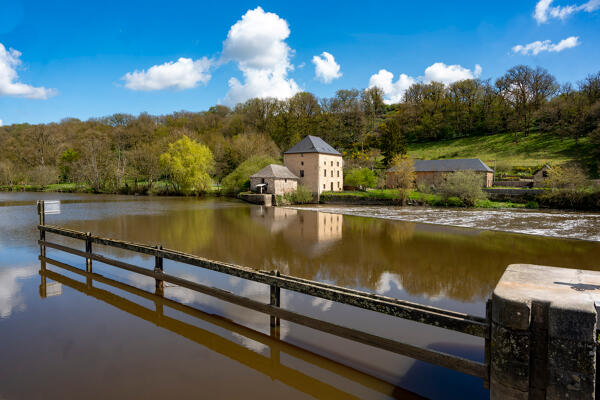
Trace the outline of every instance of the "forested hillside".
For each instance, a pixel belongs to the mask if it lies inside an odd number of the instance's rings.
[[[170,178],[160,157],[169,149],[169,144],[185,136],[208,147],[213,157],[205,157],[210,175],[218,182],[251,156],[261,155],[279,158],[282,152],[308,134],[320,136],[344,153],[347,167],[364,166],[381,169],[395,155],[411,149],[411,155],[426,157],[450,157],[463,155],[460,151],[419,152],[414,149],[434,149],[451,139],[468,138],[470,156],[478,156],[478,143],[482,143],[481,158],[485,159],[489,153],[509,155],[511,146],[518,147],[532,135],[541,143],[545,141],[559,147],[564,139],[570,143],[561,160],[574,159],[581,161],[592,176],[597,176],[600,151],[600,72],[589,76],[581,82],[559,86],[555,78],[545,69],[519,65],[495,80],[464,80],[446,86],[437,82],[413,84],[407,91],[401,104],[384,105],[382,91],[376,87],[363,90],[339,90],[333,98],[317,98],[312,93],[302,92],[286,100],[269,98],[248,100],[232,109],[219,105],[202,112],[178,112],[164,116],[118,114],[84,121],[68,117],[57,123],[35,125],[21,124],[0,127],[0,185],[30,184],[45,185],[58,182],[82,182],[96,191],[118,191],[127,185],[150,187],[156,181]],[[491,136],[503,139],[487,141]]]

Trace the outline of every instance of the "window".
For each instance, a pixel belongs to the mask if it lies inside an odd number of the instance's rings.
[[[300,170],[300,177],[304,177],[304,170]]]
[[[335,190],[334,189],[334,184],[332,181],[330,185],[331,187],[331,191]]]
[[[261,183],[265,183],[265,179],[263,177],[261,180]]]
[[[334,175],[334,171],[332,169],[331,171],[331,177],[335,176]]]
[[[323,183],[323,189],[327,188],[326,187],[325,183],[324,185]]]
[[[325,160],[324,163],[325,167],[327,165]]]
[[[284,179],[284,183],[287,183],[287,179]]]
[[[302,152],[301,155],[302,158],[304,156]]]
[[[327,177],[326,169],[324,169],[324,177]]]
[[[338,160],[337,165],[339,168],[339,162]]]
[[[301,160],[301,166],[305,165],[304,164],[303,160],[302,162]]]
[[[338,169],[337,174],[338,179],[340,176],[340,172]]]
[[[331,161],[331,165],[333,168],[333,161]]]

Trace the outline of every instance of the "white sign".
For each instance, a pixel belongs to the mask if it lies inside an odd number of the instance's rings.
[[[58,282],[51,282],[47,284],[46,289],[46,296],[49,297],[54,296],[58,296],[62,294],[62,284]]]
[[[44,201],[44,208],[45,214],[60,214],[61,210],[60,204],[61,206],[60,200],[56,200],[54,201]]]

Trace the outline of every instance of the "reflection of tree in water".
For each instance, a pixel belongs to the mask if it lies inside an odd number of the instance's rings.
[[[161,244],[165,247],[191,253],[199,254],[211,243],[215,227],[215,213],[213,209],[207,208],[200,209],[180,209],[171,211],[167,214],[151,215],[142,214],[126,215],[119,215],[99,220],[77,221],[67,224],[68,227],[108,237],[153,245]],[[112,254],[122,257],[132,256],[132,252],[116,249],[111,249]]]
[[[599,254],[600,243],[564,240],[489,231],[483,231],[352,216],[252,206],[220,207],[225,202],[215,201],[202,208],[178,207],[159,215],[124,215],[97,221],[74,222],[70,227],[127,240],[156,244],[218,260],[267,270],[278,269],[285,273],[309,279],[325,280],[340,285],[376,291],[383,276],[392,274],[408,294],[429,297],[445,297],[461,301],[484,300],[493,289],[508,264],[515,263],[528,263],[600,270],[600,259],[593,254]]]

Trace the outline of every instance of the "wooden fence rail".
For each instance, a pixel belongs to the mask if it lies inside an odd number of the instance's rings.
[[[92,273],[92,260],[154,278],[156,282],[156,294],[164,295],[164,281],[269,315],[271,319],[271,327],[278,326],[281,319],[371,346],[482,378],[487,383],[489,375],[488,360],[483,363],[389,339],[303,315],[280,308],[280,288],[413,321],[480,337],[486,338],[486,348],[489,340],[489,324],[486,318],[479,317],[338,286],[281,274],[277,271],[263,271],[227,263],[209,260],[198,256],[164,248],[106,238],[86,233],[54,226],[42,224],[38,225],[40,232],[39,244],[43,258],[47,247],[86,258],[86,272]],[[267,304],[240,296],[225,290],[207,286],[165,273],[163,263],[164,258],[170,260],[219,272],[270,286],[270,300]],[[133,251],[155,257],[155,265],[153,269],[144,268],[92,252],[92,244],[96,244]],[[47,241],[46,232],[85,241],[85,251],[76,249],[60,244]]]

